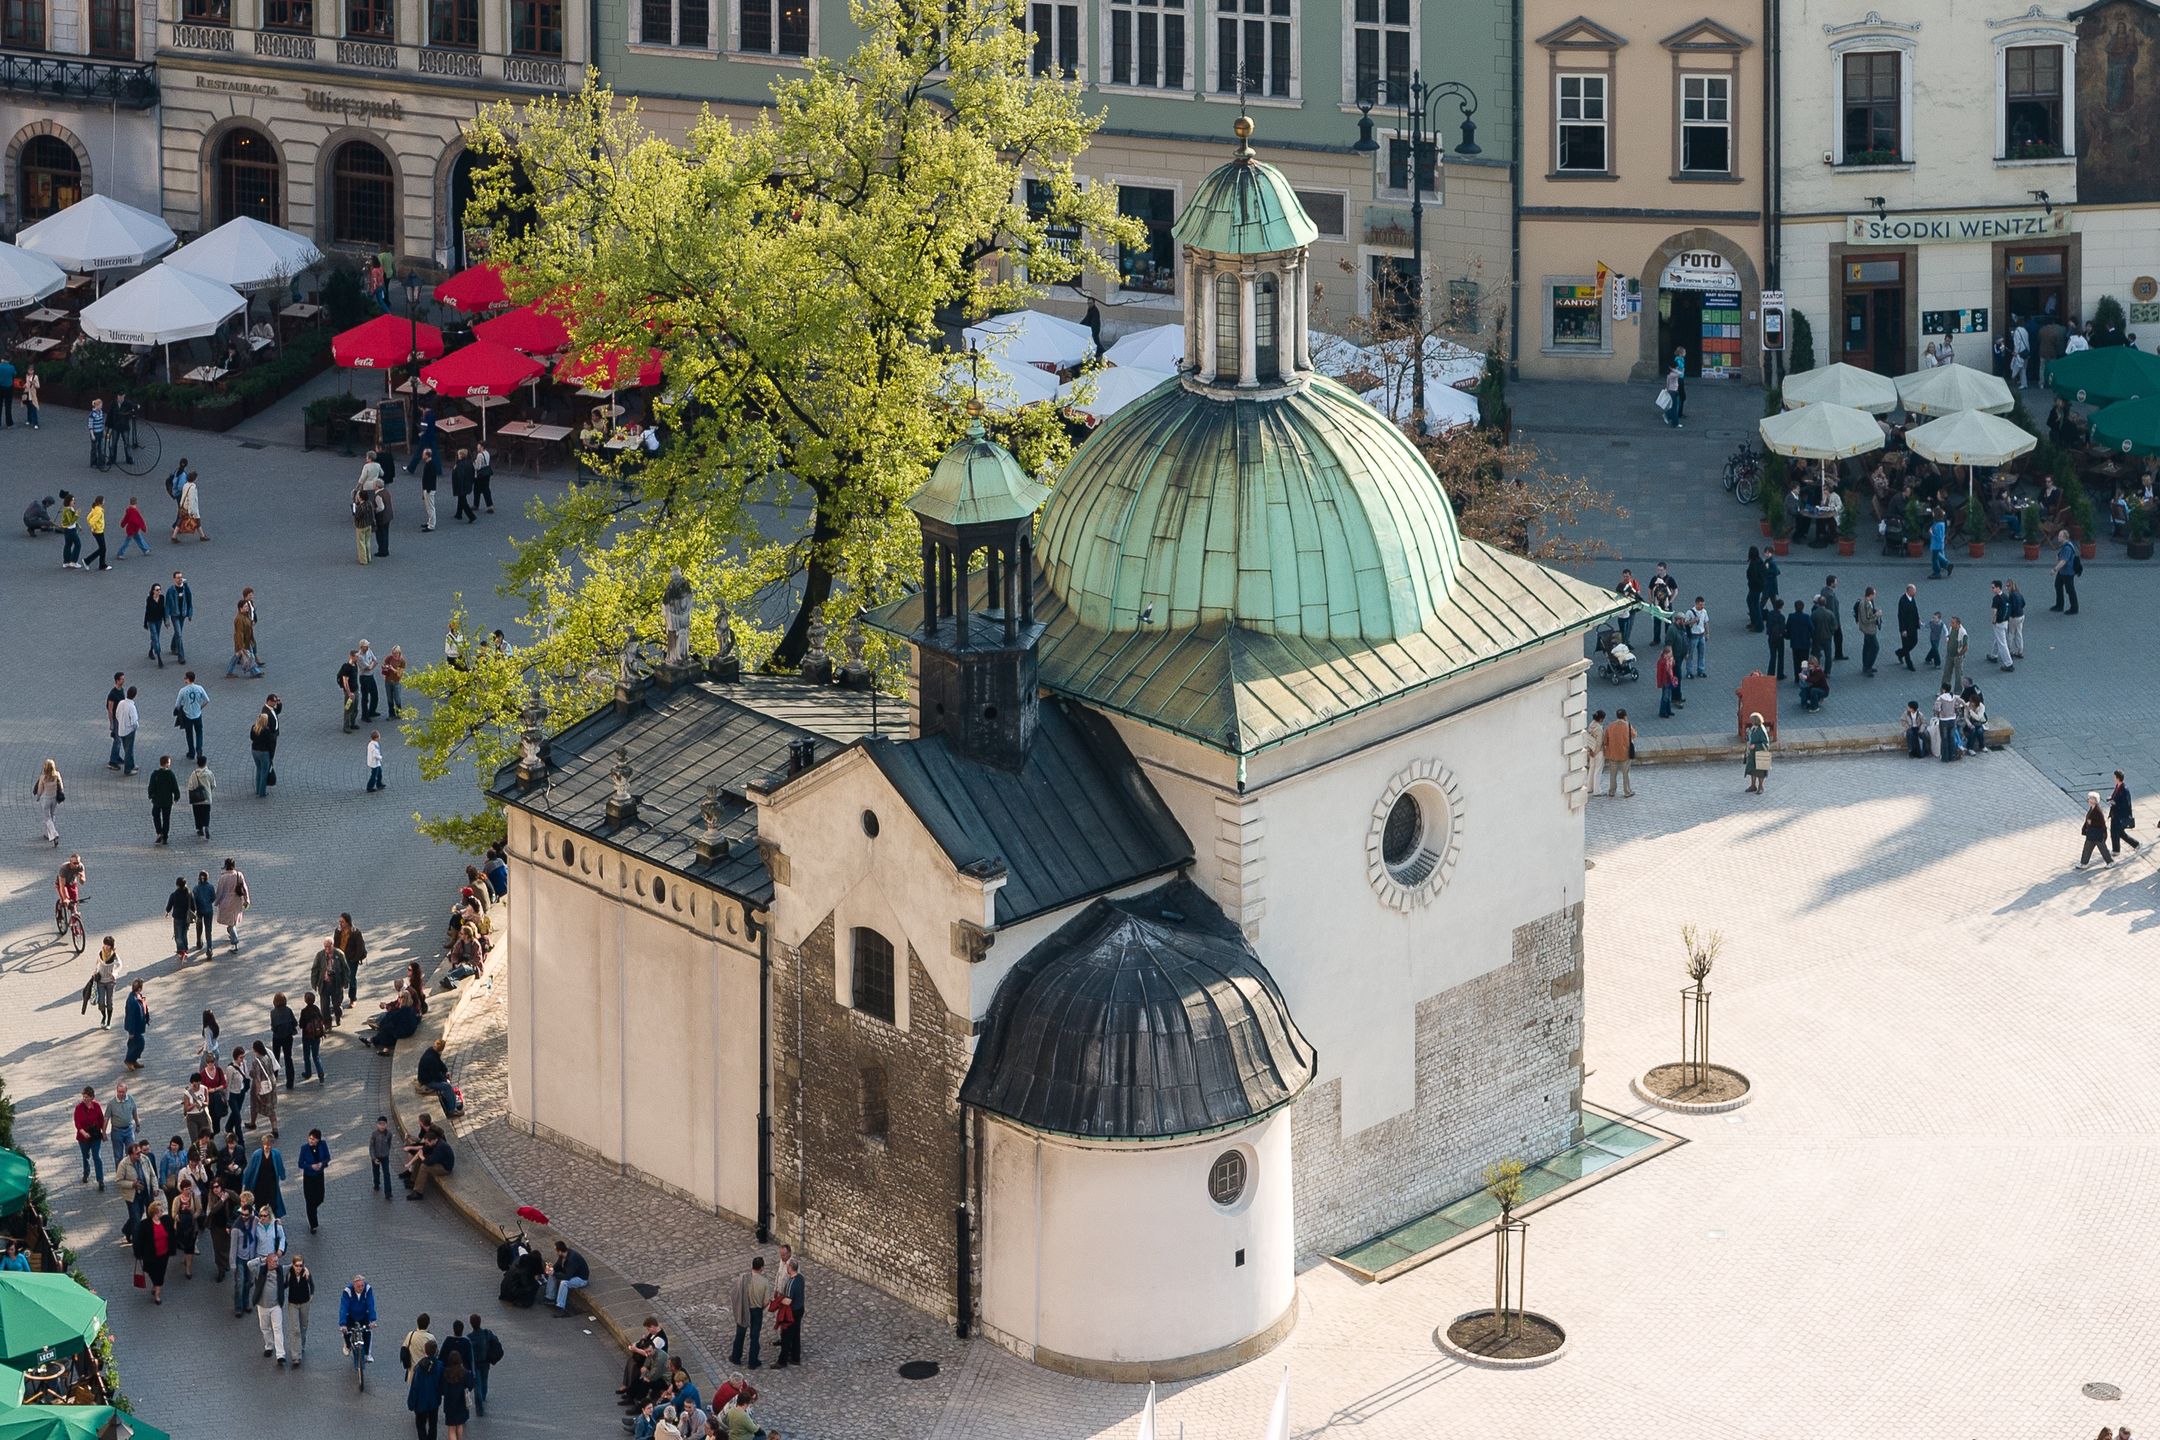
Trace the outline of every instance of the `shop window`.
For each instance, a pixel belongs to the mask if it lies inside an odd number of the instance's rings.
[[[890,1024],[895,1022],[895,952],[891,942],[875,930],[859,927],[852,931],[851,1007],[858,1012]]]
[[[1602,74],[1564,74],[1557,76],[1558,98],[1557,114],[1556,171],[1574,174],[1599,174],[1608,173],[1607,92],[1609,77]]]
[[[429,23],[428,44],[439,48],[473,50],[479,46],[479,0],[428,0]]]
[[[32,138],[22,149],[19,165],[18,220],[25,225],[46,218],[79,201],[83,193],[80,161],[71,147],[56,136],[40,135]]]
[[[1185,0],[1110,0],[1111,37],[1109,83],[1144,88],[1185,89],[1187,54]]]
[[[135,0],[89,0],[89,53],[94,56],[132,60],[135,50]]]
[[[1732,168],[1731,77],[1724,75],[1683,75],[1682,80],[1681,113],[1681,172],[1692,175],[1729,175]]]
[[[1381,106],[1407,104],[1409,96],[1414,10],[1410,0],[1353,0],[1353,102]]]
[[[1119,214],[1140,220],[1147,231],[1139,246],[1120,245],[1119,264],[1121,289],[1163,295],[1174,293],[1177,246],[1171,230],[1176,218],[1176,196],[1172,190],[1137,186],[1119,186]]]
[[[346,0],[346,34],[348,38],[387,42],[395,40],[395,6],[392,0]]]
[[[1552,349],[1596,350],[1604,347],[1601,298],[1594,283],[1563,281],[1550,284],[1548,291],[1548,310]]]
[[[1296,19],[1293,0],[1216,0],[1217,19],[1216,56],[1216,90],[1226,94],[1253,94],[1281,98],[1292,97],[1291,45]]]
[[[0,43],[11,49],[42,50],[46,43],[45,0],[5,0],[4,7],[0,7]]]
[[[351,141],[340,147],[333,157],[331,236],[334,243],[363,246],[371,250],[387,250],[395,247],[395,174],[387,157],[374,145],[364,141]]]
[[[1028,7],[1028,28],[1032,37],[1031,72],[1039,76],[1056,76],[1069,79],[1077,77],[1079,70],[1081,7],[1079,0],[1035,0]]]
[[[512,54],[560,59],[563,54],[563,6],[560,0],[512,0]]]
[[[2005,158],[2018,159],[2054,158],[2064,154],[2064,47],[2057,45],[2009,47],[2005,52],[2005,85],[2004,110]]]
[[[1848,54],[1843,57],[1842,163],[1852,165],[1897,163],[1905,158],[1902,143],[1901,56],[1895,52],[1870,51]]]
[[[220,140],[213,162],[218,214],[220,223],[244,216],[274,226],[281,225],[281,162],[270,140],[264,133],[247,127],[229,130]]]
[[[811,12],[809,0],[738,0],[737,18],[738,48],[745,52],[780,56],[807,57],[811,48]]]

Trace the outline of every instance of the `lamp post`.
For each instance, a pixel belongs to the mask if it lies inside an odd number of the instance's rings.
[[[417,342],[417,313],[422,287],[422,283],[416,272],[408,271],[403,284],[408,303],[409,337],[408,361],[411,371],[411,390],[413,406],[413,415],[417,417],[420,387],[420,359]],[[408,426],[408,438],[413,433]]]
[[[1413,69],[1404,102],[1396,104],[1396,138],[1408,140],[1414,265],[1409,287],[1418,323],[1414,335],[1412,419],[1415,433],[1423,434],[1425,405],[1424,275],[1422,235],[1425,163],[1429,154],[1436,158],[1441,132],[1437,111],[1442,100],[1452,100],[1459,110],[1462,135],[1455,154],[1475,157],[1483,152],[1476,142],[1475,114],[1478,102],[1475,92],[1460,81],[1423,82],[1421,72]],[[1352,148],[1358,154],[1373,155],[1381,148],[1375,137],[1371,102],[1359,104],[1358,138]]]

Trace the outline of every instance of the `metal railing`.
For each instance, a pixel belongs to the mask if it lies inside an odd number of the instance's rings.
[[[0,93],[116,104],[124,108],[146,109],[157,103],[158,89],[153,65],[103,62],[0,52]]]

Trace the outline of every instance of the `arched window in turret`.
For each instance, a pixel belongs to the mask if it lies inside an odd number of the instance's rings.
[[[1257,377],[1263,383],[1278,382],[1281,378],[1281,370],[1278,333],[1279,324],[1278,281],[1274,275],[1263,275],[1256,280],[1255,326]]]
[[[1216,291],[1215,314],[1214,378],[1233,382],[1237,379],[1240,350],[1239,325],[1240,312],[1238,279],[1232,274],[1217,274],[1213,282]]]

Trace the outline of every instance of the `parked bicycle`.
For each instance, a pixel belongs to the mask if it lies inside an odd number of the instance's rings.
[[[1753,504],[1759,495],[1761,479],[1762,456],[1748,441],[1742,440],[1732,455],[1726,459],[1722,484],[1741,504]]]

